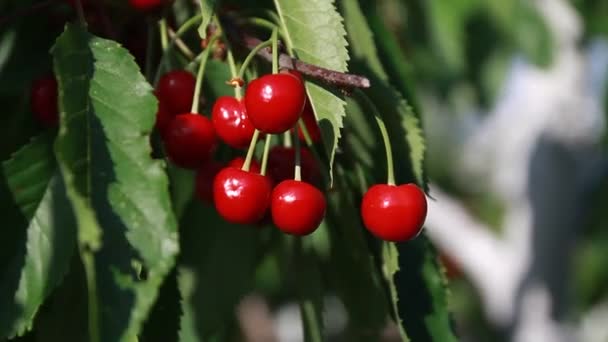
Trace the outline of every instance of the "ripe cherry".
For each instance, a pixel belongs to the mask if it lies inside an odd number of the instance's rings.
[[[169,112],[174,115],[189,112],[192,104],[196,80],[192,74],[183,70],[175,70],[165,74],[161,77],[157,86],[157,93],[159,100],[165,103]]]
[[[38,121],[46,126],[50,127],[57,126],[59,118],[58,111],[58,103],[57,96],[58,98],[57,82],[53,76],[50,76],[41,78],[34,81],[31,88],[30,101],[31,109]]]
[[[214,160],[210,160],[202,165],[196,172],[195,183],[195,194],[197,198],[201,201],[205,203],[213,203],[213,182],[218,172],[224,167],[221,163]]]
[[[269,205],[272,188],[269,178],[255,173],[244,171],[240,169],[232,167],[227,167],[220,171],[215,178],[213,188],[214,201],[216,209],[221,216],[229,222],[243,224],[255,224],[263,218],[267,210]]]
[[[271,197],[271,212],[273,223],[282,231],[289,234],[298,235],[307,235],[313,232],[320,224],[325,214],[326,202],[322,193],[315,187],[305,182],[293,180],[285,180],[276,186],[272,192]]]
[[[212,119],[217,135],[229,146],[239,149],[248,147],[254,133],[255,129],[248,117],[244,103],[236,98],[228,96],[221,96],[216,101],[212,110]]]
[[[245,162],[245,158],[241,157],[236,157],[228,163],[228,166],[237,168],[241,169],[243,166]],[[250,165],[250,172],[259,174],[260,172],[261,174],[261,165],[254,159],[252,159]]]
[[[303,82],[298,77],[288,73],[266,75],[252,81],[247,87],[245,97],[245,104],[250,120],[257,129],[264,133],[275,134],[285,132],[294,126],[297,122],[302,112],[306,98]]]
[[[199,167],[210,158],[216,147],[216,139],[214,129],[210,120],[203,116],[192,113],[178,115],[172,120],[167,129],[164,139],[167,156],[173,163],[182,168],[195,169]]]
[[[268,174],[276,185],[285,180],[292,179],[294,178],[295,157],[295,149],[291,147],[275,146],[270,150],[268,158]],[[301,147],[301,170],[302,178],[306,183],[317,184],[320,176],[316,161],[308,149]]]
[[[309,101],[307,100],[301,116],[308,133],[312,142],[315,143],[319,142],[321,137],[321,132],[316,120],[312,107]],[[298,136],[303,142],[305,139],[302,129],[298,126]]]
[[[427,204],[425,194],[415,184],[407,184],[398,186],[383,184],[378,184],[373,186],[364,194],[361,207],[361,213],[365,227],[374,235],[379,238],[388,241],[400,242],[409,240],[417,236],[421,230],[427,214]]]

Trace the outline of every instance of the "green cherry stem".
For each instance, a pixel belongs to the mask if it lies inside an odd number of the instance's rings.
[[[261,165],[261,175],[266,176],[268,158],[269,154],[270,146],[272,138],[272,134],[267,134],[265,139],[265,143],[263,153]]]
[[[87,23],[85,17],[84,11],[81,0],[76,0],[76,9],[80,24],[84,27],[87,27]]]
[[[236,78],[238,74],[237,73],[236,65],[232,51],[228,47],[227,54],[227,60],[231,73],[231,77]],[[242,87],[237,85],[234,88],[234,92],[236,100],[241,100],[243,96],[242,93]]]
[[[394,165],[393,160],[392,148],[391,146],[387,128],[377,108],[367,95],[361,91],[357,89],[357,94],[359,98],[363,100],[368,109],[372,111],[377,124],[382,135],[383,141],[385,147],[387,162],[387,185],[395,185]]]
[[[301,149],[299,137],[295,136],[293,140],[294,140],[295,154],[295,165],[294,176],[294,180],[299,181],[301,181],[302,177],[301,176]],[[294,127],[294,135],[297,135],[297,127]]]
[[[230,69],[231,77],[236,78],[238,77],[238,73],[234,56],[232,51],[232,47],[229,40],[226,35],[223,29],[220,21],[217,16],[213,16],[213,20],[215,24],[221,33],[222,39],[225,43],[227,51],[226,59]],[[236,85],[234,89],[235,98],[238,100],[242,100],[242,87]]]
[[[249,172],[251,163],[253,156],[255,148],[255,146],[258,140],[260,132],[256,129],[250,143],[246,157],[245,161],[241,169],[245,171]]]
[[[218,39],[217,35],[210,38],[209,44],[201,54],[201,60],[199,66],[195,87],[193,101],[191,109],[191,113],[198,113],[198,112],[202,82],[204,75],[205,66],[207,61],[214,42]]]
[[[309,133],[305,124],[302,118],[301,117],[298,121],[298,125],[300,129],[303,134],[305,142],[308,147],[312,147],[313,143]]]
[[[288,132],[285,132],[283,138],[283,146],[289,148],[290,148],[293,146],[292,141],[292,137],[290,131],[286,131]]]
[[[200,23],[202,16],[201,14],[198,14],[189,19],[185,22],[180,27],[175,34],[175,38],[171,40],[167,47],[163,46],[162,49],[163,52],[154,78],[154,85],[157,84],[167,60],[169,53],[172,48],[176,43],[178,38],[180,38],[187,32],[191,29],[195,27]],[[162,43],[162,34],[161,36],[161,45]]]
[[[159,30],[161,42],[162,51],[167,51],[169,47],[168,35],[167,30],[167,26],[166,19],[162,17],[159,21]]]
[[[278,69],[278,29],[275,27],[272,32],[271,36],[272,46],[272,72],[273,74],[277,74],[279,70]]]
[[[271,46],[272,42],[271,38],[268,40],[263,42],[257,45],[256,47],[252,49],[243,62],[243,63],[240,68],[237,78],[242,79],[243,79],[245,72],[247,68],[250,63],[260,50],[269,46]]]

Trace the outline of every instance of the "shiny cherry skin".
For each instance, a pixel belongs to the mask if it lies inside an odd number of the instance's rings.
[[[419,234],[422,229],[427,213],[427,202],[424,192],[414,184],[407,184],[398,186],[383,184],[377,184],[369,188],[362,198],[361,212],[362,218],[365,226],[372,234],[379,238],[387,241],[400,242],[411,240]]]
[[[188,112],[190,111],[193,99],[196,80],[192,74],[183,70],[175,70],[164,74],[159,80],[156,92],[160,101],[165,103],[170,113],[175,115]]]
[[[195,195],[201,202],[209,204],[213,203],[213,182],[218,172],[224,168],[223,164],[214,160],[210,160],[205,163],[197,170],[195,178]]]
[[[53,76],[49,76],[38,79],[34,81],[31,88],[30,101],[31,109],[34,114],[37,121],[48,127],[52,127],[57,126],[59,120],[58,105],[58,97],[57,82]]]
[[[301,236],[310,234],[317,229],[324,217],[326,208],[326,200],[320,190],[313,186],[305,182],[293,180],[285,180],[276,186],[273,190],[271,196],[271,214],[274,225],[282,231],[289,234]]]
[[[245,162],[245,158],[243,157],[236,157],[228,163],[228,167],[229,166],[241,169]],[[260,174],[261,172],[261,166],[258,161],[257,161],[253,158],[250,164],[250,172]]]
[[[269,151],[267,171],[269,175],[275,184],[278,184],[285,180],[292,179],[294,178],[295,157],[295,149],[291,147],[275,146]],[[318,184],[320,176],[316,161],[308,149],[301,147],[301,170],[302,178],[305,182],[313,184]]]
[[[264,133],[275,134],[282,133],[293,127],[297,122],[301,114],[305,104],[306,96],[303,82],[298,77],[288,73],[275,74],[265,75],[250,82],[246,90],[244,103],[245,102],[247,113],[254,127]]]
[[[255,129],[248,116],[244,103],[234,97],[226,96],[221,96],[216,101],[212,109],[212,120],[218,137],[228,145],[234,148],[239,149],[247,148],[253,136]]]
[[[312,107],[309,101],[306,101],[306,104],[302,113],[301,117],[303,121],[312,142],[315,143],[319,142],[321,138],[321,132],[316,120]],[[298,124],[298,135],[300,140],[304,141],[305,139],[303,132],[300,126]]]
[[[216,147],[216,138],[213,126],[209,119],[198,114],[192,113],[178,115],[172,120],[167,129],[164,139],[165,147],[168,158],[177,166],[188,169],[196,169],[210,158]]]
[[[269,206],[272,187],[269,178],[255,173],[244,171],[238,168],[228,167],[222,170],[216,175],[213,186],[213,192],[215,207],[219,214],[228,222],[240,224],[254,224],[260,221],[264,216]]]

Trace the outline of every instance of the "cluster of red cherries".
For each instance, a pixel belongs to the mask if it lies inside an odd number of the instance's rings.
[[[284,232],[296,235],[310,234],[319,226],[325,214],[326,202],[323,194],[317,187],[320,175],[316,160],[308,149],[303,147],[300,152],[302,180],[294,180],[296,150],[291,147],[275,146],[269,151],[266,176],[262,174],[261,166],[254,158],[246,169],[244,157],[236,157],[225,166],[212,159],[219,139],[232,148],[243,149],[249,146],[256,129],[265,134],[287,133],[302,118],[311,141],[318,142],[321,137],[314,115],[306,96],[301,76],[294,72],[265,75],[249,83],[243,100],[223,95],[213,105],[211,119],[190,111],[196,80],[188,71],[176,70],[162,75],[155,92],[159,102],[155,125],[162,138],[169,161],[180,167],[196,170],[196,197],[206,203],[214,203],[219,214],[229,222],[244,224],[256,224],[265,220],[269,209],[272,223]],[[371,187],[364,195],[361,206],[361,214],[365,227],[377,237],[389,241],[404,241],[412,239],[419,233],[426,217],[427,205],[425,194],[414,184],[399,185],[378,184]],[[38,122],[50,127],[56,126],[58,121],[57,96],[57,84],[53,76],[39,78],[32,85],[30,96],[31,109]],[[302,130],[298,129],[298,139],[305,139]]]
[[[297,129],[298,139],[304,140],[304,132],[295,125],[302,119],[309,142],[318,143],[321,136],[313,111],[307,99],[302,76],[294,71],[265,75],[252,81],[247,85],[244,98],[222,96],[214,102],[210,119],[191,109],[193,103],[196,81],[191,73],[180,70],[165,73],[160,79],[155,91],[159,104],[156,120],[156,127],[162,139],[168,159],[178,167],[196,170],[195,194],[201,201],[214,204],[219,214],[227,221],[240,224],[257,224],[271,219],[275,226],[285,233],[296,235],[308,235],[319,226],[325,215],[326,199],[319,189],[320,175],[317,160],[309,150],[303,147],[299,154],[301,173],[296,173],[296,148],[277,145],[269,150],[265,169],[253,158],[236,157],[225,165],[213,159],[219,140],[235,149],[242,150],[255,144],[254,136],[285,133]],[[361,205],[361,214],[365,227],[378,238],[389,241],[407,241],[418,235],[426,218],[427,204],[424,192],[415,185],[376,184],[364,194]],[[50,76],[33,81],[30,96],[31,109],[37,121],[48,127],[56,127],[59,119],[57,105],[57,83],[54,77]],[[144,13],[156,12],[172,0],[129,0],[129,5],[137,11]],[[65,0],[71,4],[75,4],[74,0]]]
[[[249,146],[256,130],[263,134],[278,134],[290,131],[302,116],[307,123],[311,138],[318,140],[320,133],[307,99],[301,76],[295,73],[281,73],[266,75],[250,82],[243,99],[229,96],[220,96],[213,105],[210,119],[197,113],[192,113],[190,109],[196,81],[192,75],[186,71],[178,70],[163,74],[155,91],[159,101],[156,126],[162,138],[168,159],[179,167],[196,170],[196,196],[206,203],[212,202],[220,215],[229,222],[241,224],[257,224],[264,219],[269,210],[273,224],[284,232],[296,235],[310,234],[319,226],[325,214],[326,202],[322,192],[314,185],[318,182],[319,172],[315,159],[307,149],[301,148],[302,180],[294,180],[294,174],[296,150],[292,147],[276,146],[269,151],[266,176],[257,161],[252,160],[248,166],[244,157],[238,157],[224,166],[212,159],[218,140],[235,149],[244,149]]]

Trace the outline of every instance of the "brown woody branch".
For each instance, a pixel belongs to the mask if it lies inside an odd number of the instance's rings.
[[[345,73],[325,68],[304,62],[292,57],[285,53],[280,52],[278,61],[280,69],[291,69],[299,71],[302,74],[319,80],[329,84],[346,90],[354,88],[369,88],[371,84],[369,79],[360,75]],[[245,32],[235,25],[233,18],[223,17],[224,26],[231,40],[236,40],[239,44],[250,50],[254,48],[263,41]],[[272,49],[269,47],[259,50],[258,56],[272,63]]]
[[[370,88],[370,82],[368,78],[359,75],[340,72],[332,70],[304,62],[294,58],[284,53],[279,53],[279,68],[286,69],[294,69],[305,75],[325,82],[332,85],[343,88]],[[242,35],[243,45],[249,49],[252,49],[261,43],[261,40],[249,35]],[[269,47],[259,51],[257,55],[272,63],[272,49]]]

